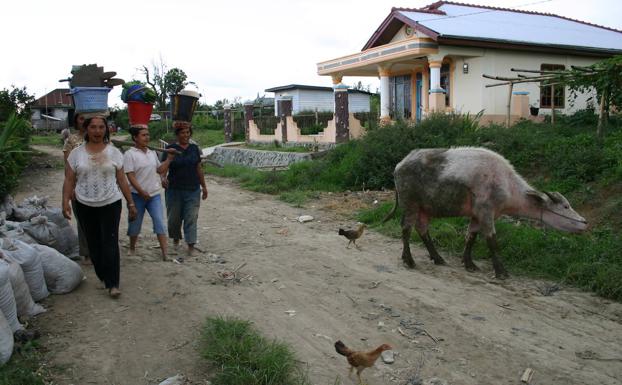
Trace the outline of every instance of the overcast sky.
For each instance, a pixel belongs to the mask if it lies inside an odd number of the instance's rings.
[[[13,85],[24,86],[38,97],[56,88],[68,86],[57,79],[69,77],[71,65],[96,63],[127,81],[141,78],[137,68],[162,58],[169,68],[176,67],[183,69],[190,80],[196,82],[204,103],[212,104],[218,99],[240,97],[243,101],[264,93],[264,89],[293,83],[331,86],[331,78],[317,76],[315,63],[358,52],[389,13],[392,6],[418,8],[433,2],[433,0],[284,0],[268,1],[246,0],[213,1],[185,0],[109,0],[96,2],[88,0],[7,0],[0,7],[0,32],[2,39],[2,56],[0,60],[0,89]],[[552,13],[622,30],[622,0],[570,0],[470,0],[471,3]],[[375,89],[379,85],[376,78],[346,78],[343,83],[352,84],[359,80]],[[110,93],[110,104],[120,104],[120,86]]]

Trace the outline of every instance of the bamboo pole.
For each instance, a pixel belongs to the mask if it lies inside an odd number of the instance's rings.
[[[134,142],[124,141],[119,140],[115,139],[111,139],[111,141],[114,145],[118,147],[125,146],[134,146],[135,144]],[[168,151],[165,149],[160,148],[151,146],[145,146],[149,149],[154,151],[163,153]],[[180,155],[181,153],[180,151],[175,149],[174,155]]]

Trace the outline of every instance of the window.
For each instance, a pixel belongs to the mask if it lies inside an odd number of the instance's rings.
[[[403,76],[394,76],[390,77],[390,99],[391,119],[411,119],[411,75],[405,75]]]
[[[559,109],[565,108],[565,87],[560,85],[554,86],[549,86],[541,85],[540,90],[540,108],[552,108],[552,103],[554,103],[554,108]],[[541,71],[546,71],[565,70],[565,65],[547,64],[541,64]],[[552,94],[552,90],[554,87],[554,97]]]

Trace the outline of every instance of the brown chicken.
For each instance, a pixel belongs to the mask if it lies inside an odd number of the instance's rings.
[[[353,243],[356,248],[359,249],[359,248],[356,244],[356,240],[360,238],[362,235],[364,231],[367,226],[366,224],[360,224],[358,228],[355,230],[345,230],[341,228],[339,229],[338,234],[343,236],[349,240],[349,242],[347,246],[348,249],[352,243]]]
[[[351,365],[349,373],[349,377],[351,377],[352,371],[356,367],[359,384],[363,384],[361,377],[361,372],[366,368],[373,366],[375,362],[384,351],[393,349],[389,344],[382,344],[375,349],[367,352],[359,351],[354,351],[346,346],[341,340],[335,342],[335,350],[340,354],[347,357],[347,362]]]

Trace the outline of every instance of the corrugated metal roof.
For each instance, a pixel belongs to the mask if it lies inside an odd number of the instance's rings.
[[[68,95],[71,89],[65,88],[59,88],[61,89],[56,89],[41,97],[36,100],[31,107],[36,108],[45,107],[47,104],[47,107],[73,107],[73,101],[70,95]]]
[[[576,48],[596,48],[606,50],[622,50],[622,33],[617,31],[552,15],[547,15],[477,6],[444,3],[435,9],[442,11],[445,15],[413,10],[394,10],[409,19],[439,34],[439,36],[479,40],[488,40],[526,44],[565,46]]]
[[[263,90],[266,92],[277,92],[281,91],[297,89],[304,90],[308,90],[325,91],[332,92],[334,91],[332,87],[318,86],[307,85],[293,84],[289,84],[291,85],[280,86],[267,89]],[[354,89],[348,89],[348,93],[360,93],[365,94],[372,95],[372,93],[367,91]]]

